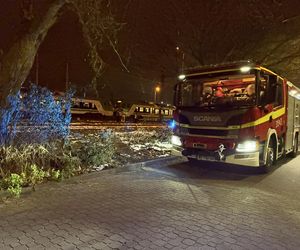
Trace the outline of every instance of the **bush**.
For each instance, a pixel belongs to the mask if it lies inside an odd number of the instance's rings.
[[[30,142],[43,143],[59,139],[65,140],[69,134],[69,127],[71,119],[71,99],[74,93],[72,89],[68,90],[64,98],[55,99],[51,91],[46,88],[34,85],[31,85],[27,94],[23,99],[22,105],[23,105],[22,121],[22,125],[26,127],[26,129],[21,137],[22,143],[27,142],[30,137]]]
[[[97,167],[111,162],[115,152],[113,135],[110,130],[105,131],[95,136],[86,137],[84,140],[70,142],[66,140],[69,135],[69,127],[71,120],[71,101],[74,91],[70,90],[60,99],[54,98],[53,94],[47,89],[35,85],[31,85],[28,92],[21,98],[17,95],[8,97],[8,106],[4,109],[0,109],[0,186],[8,191],[14,196],[19,197],[22,190],[22,186],[31,186],[35,188],[36,184],[40,183],[47,179],[54,180],[61,180],[83,172],[87,170],[91,167]],[[20,130],[16,133],[16,126]]]
[[[11,174],[1,182],[1,187],[7,189],[9,193],[13,196],[18,198],[20,195],[22,191],[22,189],[23,179],[21,175],[16,174],[12,173],[14,174]]]
[[[88,135],[81,139],[73,142],[71,145],[72,153],[75,156],[79,158],[82,164],[86,169],[92,167],[98,167],[104,164],[109,164],[113,159],[116,150],[115,147],[115,139],[113,134],[111,130],[107,130],[96,135]]]
[[[0,182],[1,186],[1,188],[7,189],[9,193],[13,196],[18,198],[20,195],[22,191],[22,187],[25,186],[32,186],[33,189],[35,189],[35,185],[39,183],[43,182],[45,175],[46,177],[46,172],[39,168],[34,164],[24,168],[24,172],[23,172],[19,174],[15,173],[11,173],[5,178]]]
[[[114,138],[111,131],[106,131],[97,135],[86,136],[84,139],[68,143],[63,143],[60,141],[54,141],[44,144],[33,144],[14,146],[4,146],[0,147],[0,179],[1,187],[8,190],[13,196],[19,197],[23,186],[32,186],[34,190],[36,185],[46,180],[54,180],[58,181],[87,171],[93,167],[97,167],[111,162],[115,153],[114,142]]]
[[[65,96],[55,99],[51,91],[46,88],[34,85],[31,85],[27,93],[21,98],[19,92],[15,95],[9,95],[7,98],[7,104],[4,108],[0,109],[0,145],[7,145],[27,143],[43,143],[58,139],[65,140],[69,134],[69,127],[71,120],[71,100],[74,92],[71,88],[66,92]],[[22,130],[16,133],[16,129],[17,125]],[[16,136],[17,134],[17,140],[14,140]]]
[[[45,145],[33,144],[30,145],[22,145],[18,147],[14,146],[4,146],[0,148],[0,168],[2,169],[2,177],[4,177],[3,175],[8,175],[11,173],[20,173],[25,172],[28,166],[35,164],[47,168],[50,166],[51,154]]]
[[[35,185],[43,182],[45,175],[46,177],[46,172],[41,169],[34,164],[31,164],[33,165],[29,165],[26,169],[25,168],[21,174],[23,183],[22,182],[23,186],[32,186],[34,190],[35,189]]]
[[[2,186],[8,189],[7,182],[7,178],[11,178],[12,175],[16,174],[22,177],[22,181],[20,185],[27,186],[31,186],[35,187],[35,185],[42,182],[45,178],[58,180],[69,177],[81,172],[81,162],[77,157],[72,155],[72,152],[69,147],[59,141],[50,143],[44,145],[36,144],[16,146],[4,146],[0,148],[0,181],[2,178]]]

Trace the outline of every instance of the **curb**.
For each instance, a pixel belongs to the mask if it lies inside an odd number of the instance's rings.
[[[183,157],[179,156],[166,156],[168,157],[163,157],[156,159],[149,160],[133,163],[129,163],[121,167],[105,169],[100,171],[96,171],[77,176],[74,177],[64,181],[65,182],[69,181],[71,182],[76,180],[76,178],[80,179],[81,180],[93,178],[98,178],[98,174],[104,175],[111,174],[119,174],[125,172],[136,171],[143,170],[143,168],[151,167],[151,166],[155,165],[159,165],[159,167],[165,167],[169,165],[174,164],[180,163],[185,161],[187,160]]]
[[[150,167],[159,163],[160,167],[164,167],[170,165],[180,163],[186,161],[184,157],[180,156],[166,156],[168,157],[163,157],[161,158],[144,161],[125,165],[125,168],[131,171],[134,170],[141,169],[144,167]]]

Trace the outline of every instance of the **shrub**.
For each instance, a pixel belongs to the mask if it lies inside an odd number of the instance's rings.
[[[62,175],[61,176],[61,172],[60,170],[56,170],[52,169],[48,172],[49,174],[49,179],[51,180],[58,181],[60,180]]]
[[[46,177],[46,172],[45,172],[34,164],[32,165],[28,165],[25,169],[24,167],[23,172],[19,173],[11,173],[0,182],[2,188],[7,189],[9,193],[13,196],[18,198],[20,195],[22,191],[22,186],[32,186],[33,189],[35,189],[35,185],[39,183],[43,182],[45,175]]]
[[[26,127],[26,129],[21,137],[21,142],[28,142],[43,143],[59,139],[65,140],[69,134],[69,127],[71,119],[71,99],[74,93],[72,89],[68,90],[64,98],[55,99],[51,91],[46,88],[34,85],[31,85],[27,94],[24,98],[22,104],[23,113],[22,114],[22,125]]]
[[[32,186],[34,190],[35,189],[35,185],[43,182],[45,175],[46,177],[46,172],[34,164],[30,165],[28,165],[23,171],[21,174],[23,181],[22,185],[23,184],[25,186]]]
[[[65,140],[69,134],[69,127],[71,120],[71,100],[74,93],[73,89],[69,89],[66,93],[64,97],[57,98],[55,99],[51,91],[46,88],[38,86],[32,84],[27,92],[21,100],[19,92],[15,95],[9,95],[7,98],[7,103],[4,108],[0,108],[0,145],[10,145],[14,142],[18,144],[35,142],[36,143],[42,143],[57,139]],[[17,125],[21,125],[22,130],[17,135],[16,130]],[[14,141],[16,135],[19,137]]]
[[[0,147],[0,167],[2,170],[2,178],[11,173],[21,173],[26,171],[28,167],[34,164],[38,166],[41,166],[45,168],[50,168],[50,161],[52,156],[48,149],[45,145],[33,144],[29,145],[22,145],[17,147],[15,146],[6,146]]]
[[[73,175],[82,172],[80,167],[81,163],[77,157],[72,155],[72,152],[69,146],[61,143],[60,141],[53,142],[43,145],[37,144],[14,146],[6,146],[0,147],[0,179],[4,180],[13,174],[17,174],[23,177],[22,185],[27,186],[33,186],[43,181],[44,177],[57,179],[68,178]]]
[[[115,139],[113,134],[111,130],[106,130],[96,135],[88,135],[80,140],[74,141],[71,145],[73,155],[78,157],[82,163],[85,168],[94,167],[98,167],[104,164],[109,164],[112,160],[116,150],[115,147]]]
[[[6,188],[11,195],[18,198],[20,195],[22,191],[22,189],[23,179],[21,175],[13,173],[14,174],[12,174],[3,180],[1,184],[2,188]]]
[[[36,184],[40,183],[47,179],[58,181],[81,173],[95,166],[100,166],[108,163],[112,161],[115,151],[114,142],[114,138],[111,131],[106,131],[95,136],[88,136],[83,140],[77,141],[70,143],[62,143],[59,141],[54,141],[43,145],[37,144],[13,146],[4,146],[0,147],[0,180],[2,188],[7,189],[14,196],[19,197],[22,190],[22,186],[31,186],[35,189]]]

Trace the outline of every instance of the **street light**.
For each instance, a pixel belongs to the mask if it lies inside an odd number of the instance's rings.
[[[156,86],[154,90],[154,103],[158,102],[157,101],[157,93],[159,93],[161,89],[160,88],[159,86]]]

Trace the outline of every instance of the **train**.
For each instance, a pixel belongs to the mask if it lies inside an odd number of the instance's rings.
[[[84,98],[76,97],[71,98],[71,108],[72,120],[98,120],[113,121],[126,122],[124,121],[136,122],[149,121],[153,122],[158,121],[167,121],[172,119],[175,107],[171,105],[159,104],[151,102],[147,102],[135,103],[130,105],[125,105],[122,101],[118,101],[113,104],[102,103],[100,100]],[[64,95],[64,92],[55,91],[53,94],[54,99],[59,103]],[[21,96],[27,96],[28,89],[22,86],[21,91]]]
[[[139,122],[143,121],[148,122],[153,122],[166,121],[172,119],[175,107],[171,105],[156,104],[151,102],[147,103],[135,103],[128,107],[124,105],[121,101],[117,101],[115,104],[105,108],[99,100],[78,98],[72,98],[71,112],[73,119],[84,119],[107,120],[115,120],[121,122],[129,121],[132,122]]]

